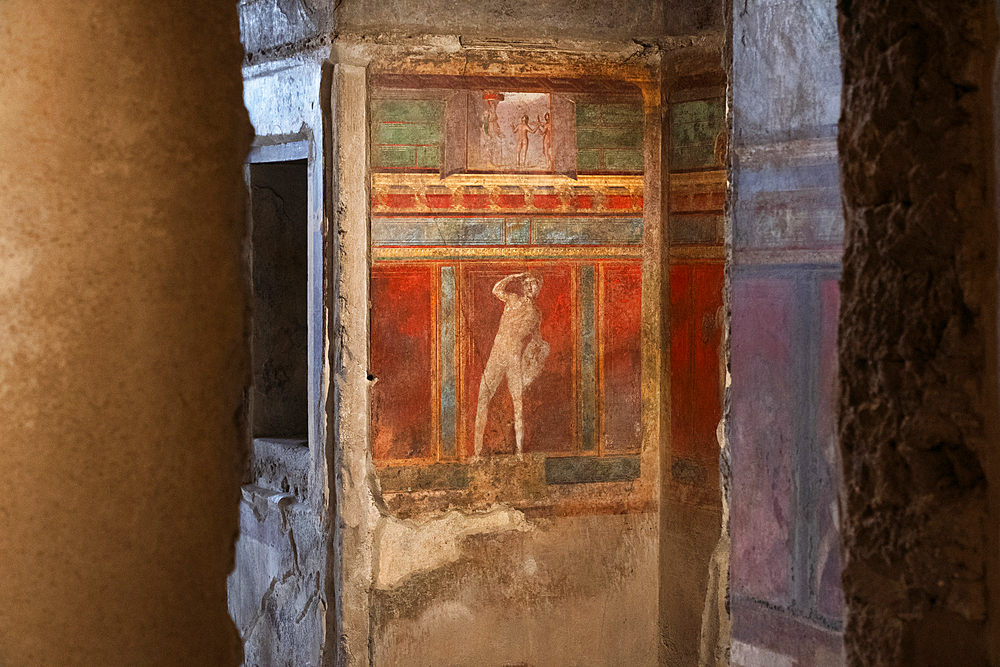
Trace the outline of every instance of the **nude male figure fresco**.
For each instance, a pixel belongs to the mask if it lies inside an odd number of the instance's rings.
[[[523,392],[539,376],[549,352],[549,345],[540,336],[541,313],[534,301],[541,289],[541,280],[532,274],[526,272],[505,276],[493,286],[492,294],[505,304],[493,345],[480,382],[475,425],[474,458],[479,458],[482,447],[489,405],[502,379],[506,377],[513,404],[514,423],[517,455],[522,456],[524,427],[523,420]],[[520,293],[508,291],[508,286],[515,280],[520,281]]]

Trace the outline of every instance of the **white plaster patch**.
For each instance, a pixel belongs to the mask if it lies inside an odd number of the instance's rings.
[[[413,575],[433,570],[458,560],[461,554],[461,543],[465,537],[473,534],[506,532],[512,530],[527,531],[532,529],[521,512],[508,508],[500,508],[485,513],[467,514],[455,511],[422,522],[404,521],[391,517],[382,517],[377,528],[377,570],[375,574],[375,587],[384,589],[397,586]]]
[[[249,113],[251,122],[258,137],[292,135],[300,132],[304,125],[316,127],[317,103],[320,98],[320,68],[313,58],[306,56],[283,60],[280,65],[269,63],[244,69],[244,103]]]
[[[731,647],[731,664],[735,667],[794,667],[794,661],[792,657],[759,647],[733,640]]]

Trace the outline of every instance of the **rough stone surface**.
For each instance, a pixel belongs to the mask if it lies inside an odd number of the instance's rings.
[[[324,604],[322,567],[326,560],[328,541],[317,528],[315,517],[306,503],[288,494],[275,494],[270,488],[245,486],[241,506],[241,532],[237,547],[237,567],[229,579],[229,600],[230,612],[244,641],[245,664],[251,666],[273,666],[319,667],[323,636],[322,619],[319,609]]]
[[[664,34],[673,35],[708,34],[714,33],[719,34],[724,33],[724,17],[727,3],[722,0],[665,0],[663,9],[664,15]]]
[[[278,51],[283,47],[301,45],[331,32],[335,19],[333,0],[241,0],[238,4],[241,38],[248,57],[252,59]]]
[[[995,665],[998,656],[986,623],[996,612],[996,597],[987,581],[995,580],[997,523],[994,515],[997,442],[995,332],[997,230],[992,208],[992,72],[995,44],[994,4],[975,0],[930,0],[922,2],[857,0],[839,3],[845,90],[839,144],[847,230],[839,347],[841,375],[840,433],[844,475],[843,543],[847,560],[843,579],[848,606],[846,638],[849,665]]]
[[[459,35],[465,38],[493,40],[497,45],[512,40],[586,39],[650,41],[666,38],[717,35],[722,32],[724,4],[721,0],[666,0],[662,2],[629,1],[610,3],[596,3],[579,0],[544,0],[532,3],[516,2],[512,0],[478,0],[474,2],[392,0],[386,1],[354,0],[242,0],[238,4],[242,39],[249,61],[287,57],[306,45],[328,43],[335,33],[354,32],[361,34],[395,33],[408,35],[431,34]]]
[[[320,64],[326,53],[312,49],[286,59],[244,67],[244,99],[256,134],[250,170],[256,196],[251,196],[251,213],[260,224],[249,245],[247,274],[256,273],[257,306],[254,325],[257,335],[254,350],[258,389],[256,406],[292,407],[294,412],[265,411],[263,420],[253,420],[255,435],[285,435],[277,438],[255,438],[244,477],[235,570],[228,580],[230,611],[241,633],[247,666],[293,665],[307,667],[323,664],[322,652],[337,639],[329,631],[332,588],[327,575],[331,549],[330,526],[326,523],[328,495],[326,433],[322,407],[326,400],[326,371],[322,338],[325,318],[323,288],[324,262],[323,150],[314,138],[321,136]],[[283,396],[283,384],[296,384],[293,394]]]
[[[535,38],[547,39],[569,37],[579,39],[629,39],[635,37],[655,38],[664,32],[664,7],[663,3],[638,0],[610,3],[595,3],[582,0],[541,0],[534,2],[519,2],[515,0],[480,0],[476,2],[456,2],[452,0],[427,0],[417,3],[407,0],[346,0],[337,7],[337,30],[363,33],[388,32],[454,34],[469,37],[485,37],[500,40]]]
[[[250,128],[240,94],[238,23],[233,3],[197,0],[166,3],[92,1],[39,3],[16,0],[0,4],[0,127],[0,312],[0,374],[3,405],[0,530],[0,663],[13,667],[52,665],[239,665],[240,651],[235,627],[226,612],[225,577],[233,565],[240,469],[240,408],[249,368],[244,333],[245,299],[240,260],[244,190],[240,168],[250,142]]]

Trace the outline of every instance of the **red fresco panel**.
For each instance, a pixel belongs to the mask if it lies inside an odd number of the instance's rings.
[[[670,271],[670,347],[671,359],[670,376],[671,398],[671,446],[672,456],[676,458],[690,458],[693,447],[693,433],[690,407],[695,403],[692,364],[693,316],[692,287],[693,270],[690,265],[674,265]]]
[[[731,510],[732,545],[731,578],[733,591],[778,605],[790,603],[790,527],[793,521],[791,460],[794,437],[792,408],[793,396],[792,340],[794,299],[792,282],[778,278],[743,278],[734,282],[733,295],[731,366],[732,479]]]
[[[821,309],[821,333],[819,366],[820,398],[817,417],[817,442],[821,448],[822,458],[820,462],[820,487],[817,499],[817,519],[819,539],[816,568],[816,586],[819,611],[833,621],[842,619],[844,603],[840,580],[842,567],[840,559],[838,514],[837,508],[839,480],[836,448],[838,447],[836,417],[838,394],[837,365],[837,338],[840,296],[838,280],[824,280],[820,285]]]
[[[432,428],[433,366],[433,341],[434,323],[433,298],[435,294],[434,265],[387,265],[375,263],[371,271],[371,369],[377,380],[372,389],[372,418],[374,453],[376,460],[391,460],[432,457],[435,453]]]
[[[609,264],[604,267],[603,324],[603,384],[604,446],[606,452],[613,453],[639,449],[641,445],[641,296],[642,277],[641,263],[637,261],[629,264]]]
[[[694,297],[693,386],[694,399],[691,412],[693,424],[693,456],[708,466],[710,470],[717,471],[719,449],[716,432],[721,415],[720,370],[719,349],[722,331],[720,323],[719,311],[723,304],[724,268],[723,264],[707,264],[694,267],[693,293]]]
[[[463,344],[465,348],[463,378],[465,400],[462,405],[464,430],[464,456],[472,456],[474,449],[474,430],[481,378],[493,346],[505,304],[492,294],[493,286],[507,275],[528,271],[543,279],[536,303],[541,314],[540,335],[550,348],[540,375],[526,389],[523,395],[525,452],[570,452],[575,450],[577,414],[575,395],[575,343],[578,338],[572,269],[568,264],[504,263],[491,262],[464,262],[461,267],[463,285],[461,311]],[[512,400],[504,378],[489,404],[481,455],[510,455],[516,451]]]

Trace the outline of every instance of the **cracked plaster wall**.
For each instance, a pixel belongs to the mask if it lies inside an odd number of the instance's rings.
[[[332,251],[328,279],[337,290],[329,302],[332,318],[330,427],[337,441],[331,481],[341,528],[332,546],[330,570],[339,572],[339,596],[326,607],[325,645],[346,665],[658,664],[660,653],[696,654],[708,563],[691,556],[695,551],[707,559],[718,530],[718,511],[688,511],[670,524],[678,535],[693,528],[697,548],[680,538],[658,567],[659,518],[656,512],[570,516],[528,515],[504,505],[484,505],[458,511],[418,510],[382,497],[367,441],[368,418],[367,339],[368,222],[366,45],[341,36],[331,47],[332,122],[329,201]],[[290,2],[244,2],[240,5],[247,51],[246,102],[258,134],[276,137],[319,128],[320,58],[326,47],[304,52],[298,47],[323,42],[323,25],[352,33],[458,33],[417,38],[425,55],[440,48],[451,60],[469,35],[482,41],[557,37],[569,40],[617,39],[613,53],[646,57],[631,39],[676,38],[671,46],[699,42],[717,63],[721,4],[692,2],[588,4],[553,0],[542,3],[369,3],[344,0],[336,16],[318,17],[315,6]],[[247,650],[262,666],[297,659],[306,665],[316,654],[307,642],[318,641],[308,628],[310,572],[317,564],[308,532],[322,527],[305,516],[311,510],[294,501],[283,509],[270,500],[276,495],[247,488],[242,512],[241,563],[260,563],[230,580],[235,615],[251,637]],[[660,646],[659,566],[677,569],[668,575],[676,585],[672,600],[692,612],[693,623],[679,631],[671,626],[671,647]],[[615,490],[594,484],[593,495],[602,504],[615,504]],[[545,67],[560,61],[560,54],[544,53]],[[503,496],[517,480],[505,480],[495,495]],[[495,55],[483,48],[476,57],[486,63]],[[295,637],[298,653],[279,646]],[[571,51],[601,48],[574,42]],[[655,451],[642,462],[655,470]],[[261,489],[276,490],[273,482],[258,482]],[[328,596],[332,581],[321,581]]]
[[[372,592],[373,644],[372,665],[534,665],[541,666],[658,665],[656,573],[657,518],[655,514],[564,517],[527,522],[508,511],[516,527],[480,533],[467,532],[447,560],[423,558],[404,581],[384,581]],[[480,519],[472,515],[463,525],[468,530]]]
[[[340,146],[338,239],[341,243],[341,306],[347,335],[343,338],[344,397],[340,407],[348,430],[342,430],[342,511],[346,525],[343,537],[345,662],[354,665],[580,665],[654,665],[660,661],[657,552],[659,524],[655,506],[655,448],[644,453],[644,478],[636,483],[545,486],[540,457],[493,457],[473,469],[467,491],[381,494],[377,472],[365,443],[367,423],[358,418],[364,395],[346,377],[365,378],[366,311],[356,307],[365,301],[368,267],[358,260],[367,252],[366,186],[369,178],[362,161],[366,134],[364,72],[359,65],[372,51],[395,64],[390,45],[345,41],[334,78]],[[599,58],[586,70],[587,54],[544,54],[545,66],[575,73],[601,68]],[[443,52],[437,72],[462,66],[460,53]],[[479,67],[502,67],[489,52],[478,52]],[[424,71],[434,71],[433,55],[424,51]],[[512,73],[537,67],[538,63],[519,61]],[[598,514],[600,506],[620,507],[621,514]],[[628,501],[633,492],[641,500],[633,510]],[[558,497],[567,502],[560,516]]]
[[[839,4],[845,91],[839,142],[847,228],[839,350],[841,371],[840,432],[844,474],[844,584],[848,607],[846,640],[849,664],[876,667],[892,665],[983,665],[1000,663],[997,627],[997,509],[996,280],[997,238],[993,164],[993,71],[996,49],[994,3],[975,0],[938,0],[918,3],[855,0]]]

